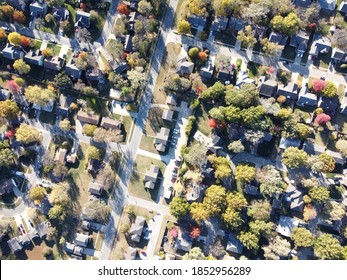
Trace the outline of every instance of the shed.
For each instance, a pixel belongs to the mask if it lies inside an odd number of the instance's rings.
[[[89,193],[94,195],[98,195],[98,196],[102,194],[104,188],[103,185],[97,183],[93,183],[93,182],[89,184],[88,191]]]

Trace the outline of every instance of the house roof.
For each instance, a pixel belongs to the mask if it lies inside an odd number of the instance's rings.
[[[217,74],[216,78],[220,80],[226,81],[230,81],[232,77],[231,72],[230,74],[229,70],[223,69],[224,70],[220,70]]]
[[[59,21],[63,20],[61,21],[67,20],[69,16],[69,12],[68,9],[61,7],[58,8],[55,8],[53,15],[58,21]]]
[[[230,234],[228,240],[226,248],[227,251],[238,254],[242,254],[243,248],[243,246],[241,242],[232,234]]]
[[[88,69],[86,72],[86,79],[90,81],[97,81],[104,78],[104,75],[102,71],[98,68],[94,67],[93,69]]]
[[[162,115],[162,119],[169,121],[172,121],[174,113],[174,111],[172,110],[164,109]]]
[[[19,10],[24,11],[29,1],[27,0],[6,0],[6,2],[17,10]]]
[[[15,188],[15,185],[12,179],[7,179],[3,181],[0,184],[0,195],[2,195],[6,193],[9,193],[13,191],[13,188]]]
[[[284,150],[288,148],[289,147],[299,147],[300,145],[300,140],[296,139],[293,139],[282,137],[280,141],[279,147],[280,149],[284,149]]]
[[[24,54],[25,54],[22,48],[23,47],[13,45],[9,43],[7,43],[5,47],[2,51],[3,57],[7,59],[16,60],[23,58]]]
[[[333,157],[336,163],[341,164],[341,165],[345,164],[346,160],[341,153],[332,151],[330,150],[326,150],[325,153]]]
[[[49,69],[52,70],[58,71],[62,69],[64,63],[64,59],[63,59],[58,56],[54,56],[50,57],[46,57],[44,61],[44,67]]]
[[[10,98],[11,94],[11,92],[6,89],[2,89],[1,87],[0,92],[0,100],[8,100]]]
[[[347,115],[347,92],[345,92],[343,99],[342,98],[340,109],[341,109],[341,113]]]
[[[306,8],[312,3],[312,0],[294,0],[294,4],[297,6],[303,7]]]
[[[139,15],[140,14],[134,11],[133,11],[129,13],[128,18],[128,19],[130,23],[134,23]]]
[[[296,100],[298,99],[297,89],[297,85],[293,82],[289,82],[289,83],[285,85],[283,84],[278,85],[278,87],[277,91],[276,96],[284,95],[287,99]]]
[[[292,232],[293,228],[298,226],[299,225],[299,221],[293,218],[281,215],[279,220],[278,225],[276,229],[277,232],[286,237],[291,237]]]
[[[215,17],[214,21],[212,23],[211,27],[211,31],[217,31],[224,30],[226,29],[228,25],[228,21],[229,21],[227,17]]]
[[[127,62],[119,60],[113,59],[108,61],[112,69],[116,74],[120,74],[125,71],[128,70],[129,66]]]
[[[96,183],[92,182],[89,184],[88,191],[90,193],[96,195],[101,195],[102,192],[104,188],[103,185]]]
[[[347,56],[345,51],[339,48],[335,47],[334,49],[333,47],[331,58],[332,59],[339,61],[345,61],[347,60]]]
[[[321,35],[316,33],[313,37],[313,41],[309,54],[312,55],[317,55],[320,53],[328,53],[331,48],[331,43],[330,39]]]
[[[297,104],[299,104],[303,106],[315,106],[317,102],[317,95],[310,93],[308,87],[304,87],[306,86],[302,87],[299,93],[298,98]]]
[[[100,117],[99,115],[95,115],[91,113],[88,113],[84,111],[80,110],[77,115],[77,119],[81,121],[82,122],[84,122],[97,125],[99,123]]]
[[[178,64],[176,69],[180,76],[186,75],[186,74],[190,75],[193,71],[194,67],[194,63],[193,62],[185,61]]]
[[[106,129],[121,129],[122,123],[122,118],[121,118],[118,120],[113,119],[105,117],[103,117],[101,121],[101,122],[100,126]]]
[[[235,31],[236,31],[236,32],[244,29],[246,25],[246,22],[243,20],[239,18],[233,17],[231,17],[229,22],[229,26]]]
[[[260,195],[259,189],[256,187],[252,185],[247,184],[244,189],[244,193],[249,195],[256,196]]]
[[[155,165],[151,165],[150,169],[147,170],[145,176],[144,181],[150,181],[154,183],[156,182],[160,171],[159,167]]]
[[[101,162],[98,160],[94,159],[90,159],[88,163],[87,171],[88,170],[89,172],[93,172],[91,171],[95,172],[99,169]]]
[[[19,243],[19,241],[17,237],[16,237],[14,238],[13,238],[7,241],[8,246],[9,246],[12,253],[15,253],[21,250],[22,250],[23,246]]]
[[[322,108],[324,111],[325,112],[330,114],[334,114],[338,106],[338,96],[332,97],[334,98],[329,98],[321,96],[319,99],[318,103],[318,107]]]
[[[169,137],[170,131],[170,129],[163,127],[161,127],[160,132],[156,134],[156,143],[158,144],[162,144],[166,145]]]
[[[90,14],[81,10],[78,10],[76,13],[76,19],[75,26],[78,26],[84,28],[89,28],[90,26]]]
[[[155,146],[157,151],[161,152],[165,152],[166,148],[166,145],[162,143],[157,143]]]
[[[87,230],[89,229],[91,225],[89,221],[85,220],[83,220],[81,224],[81,227]]]
[[[127,52],[132,52],[133,48],[132,43],[132,36],[128,34],[125,36],[124,49]]]
[[[68,154],[66,157],[66,161],[70,163],[75,163],[75,162],[77,158],[77,154],[75,153],[71,154]]]
[[[318,2],[321,8],[329,11],[333,11],[335,8],[337,0],[318,0]]]
[[[294,186],[289,185],[286,191],[286,196],[290,199],[289,203],[289,207],[291,211],[293,211],[301,213],[303,209],[304,205],[303,196],[303,192]]]
[[[154,189],[155,187],[155,183],[151,181],[146,181],[144,185],[146,187],[144,188],[150,189]]]
[[[205,18],[201,16],[191,15],[192,16],[188,17],[188,21],[192,27],[199,27],[197,26],[205,27],[206,22],[206,18]]]
[[[300,51],[301,51],[305,52],[307,48],[307,44],[309,39],[309,35],[305,32],[301,30],[299,30],[295,35],[291,36],[290,45],[291,46],[296,48]]]
[[[65,251],[69,253],[73,253],[75,246],[75,244],[67,242],[64,244],[64,247]]]
[[[268,28],[264,26],[254,25],[253,27],[254,37],[259,41],[263,38],[264,38],[265,35],[268,29]]]
[[[271,33],[269,37],[269,41],[272,42],[277,43],[277,44],[282,46],[286,45],[288,38],[288,36],[286,36],[277,32],[271,32]]]
[[[136,257],[137,252],[136,248],[131,247],[129,246],[126,251],[124,255],[124,259],[127,260],[134,260]]]
[[[213,63],[210,62],[212,61],[208,61],[205,66],[201,67],[200,70],[200,75],[203,77],[207,78],[211,78],[213,75],[214,68]]]
[[[347,2],[346,1],[344,1],[342,2],[341,3],[339,7],[338,10],[339,11],[342,13],[347,13]]]
[[[67,153],[67,150],[62,148],[59,148],[56,152],[55,156],[54,161],[58,161],[62,163],[66,162],[65,161],[65,157]]]
[[[319,144],[314,143],[314,139],[313,141],[306,141],[303,146],[303,149],[307,154],[312,155],[319,155],[325,151],[325,147],[323,146],[317,145]]]
[[[191,249],[192,245],[192,239],[189,235],[189,234],[180,230],[179,229],[179,233],[177,239],[176,237],[175,245],[174,245],[176,249],[181,250],[188,252]]]
[[[47,235],[50,225],[48,222],[42,222],[36,226],[36,229],[40,238],[42,239],[43,238]]]
[[[86,247],[89,241],[89,236],[87,235],[82,234],[78,233],[76,233],[74,239],[74,243],[79,246]]]
[[[44,57],[42,54],[41,50],[36,51],[34,50],[29,50],[24,56],[24,60],[28,63],[36,65],[40,65],[41,66],[43,65]]]
[[[81,77],[82,71],[82,70],[77,68],[75,64],[75,59],[73,56],[68,62],[65,67],[65,71],[67,75],[71,77],[75,80],[79,79]]]
[[[140,241],[144,226],[146,221],[144,217],[138,216],[137,216],[135,221],[131,226],[130,231],[129,229],[129,233],[131,236],[131,240],[136,241],[134,242],[138,242]]]
[[[174,106],[178,105],[177,104],[177,96],[172,94],[168,94],[166,100],[166,104]]]

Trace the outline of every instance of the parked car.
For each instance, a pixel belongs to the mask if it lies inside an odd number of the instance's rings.
[[[58,42],[55,40],[52,39],[48,41],[53,44],[57,44]]]

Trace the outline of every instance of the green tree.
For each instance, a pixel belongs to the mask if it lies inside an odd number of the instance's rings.
[[[255,178],[255,168],[252,166],[245,164],[239,164],[236,166],[235,173],[235,179],[239,181],[244,184],[253,181]]]
[[[186,215],[190,210],[190,206],[187,200],[181,197],[174,197],[170,203],[170,213],[177,218],[179,218]]]
[[[19,33],[15,32],[11,32],[8,36],[8,39],[11,44],[16,45],[20,45],[21,43],[21,35]]]
[[[259,236],[251,232],[241,232],[238,236],[238,238],[243,245],[249,250],[253,251],[257,251],[259,247],[258,243],[259,241]]]
[[[48,215],[49,219],[54,220],[60,220],[60,221],[64,220],[65,216],[64,217],[64,212],[63,208],[60,204],[56,204],[58,205],[55,205],[49,210]]]
[[[293,241],[296,247],[309,247],[313,246],[314,242],[314,237],[312,233],[308,230],[304,228],[294,228],[292,232],[291,238]]]
[[[217,81],[214,85],[201,93],[201,98],[206,99],[212,99],[214,100],[223,98],[226,90],[224,85],[221,82]]]
[[[35,186],[29,190],[29,197],[36,202],[41,203],[41,202],[46,196],[46,192],[45,188],[44,188],[40,186]]]
[[[347,156],[347,140],[339,139],[336,143],[336,149],[345,156]]]
[[[328,81],[326,84],[326,85],[321,92],[321,95],[325,97],[332,98],[336,96],[337,94],[337,89],[336,85],[332,82]]]
[[[341,203],[334,201],[327,201],[324,206],[323,211],[326,216],[331,220],[336,221],[343,219],[343,218],[346,214],[345,206]]]
[[[34,86],[30,86],[26,88],[24,93],[26,97],[30,103],[34,103],[40,106],[44,107],[51,103],[55,98],[56,97],[54,93],[54,92],[47,88],[45,89],[36,85]]]
[[[248,208],[247,213],[250,217],[256,220],[267,221],[270,219],[270,215],[272,208],[272,207],[269,201],[267,200],[255,200],[257,201],[253,201],[250,207]]]
[[[335,168],[335,162],[334,158],[326,153],[323,153],[318,156],[319,161],[323,162],[324,166],[323,164],[322,172],[326,173],[328,172],[332,172]]]
[[[65,118],[65,119],[59,122],[59,126],[61,130],[62,129],[65,133],[66,132],[70,131],[71,127],[71,126],[70,122],[68,118]]]
[[[54,81],[55,86],[64,90],[67,89],[71,89],[73,86],[73,84],[70,78],[64,73],[59,73],[55,76]]]
[[[277,236],[270,242],[268,246],[263,246],[262,248],[264,252],[264,257],[268,260],[278,260],[282,257],[288,257],[291,249],[290,243],[286,240],[278,236]]]
[[[106,224],[108,223],[111,212],[111,208],[110,206],[105,204],[105,202],[98,200],[100,199],[96,199],[90,201],[85,204],[85,211],[88,216],[97,222],[98,222],[102,224]]]
[[[228,149],[232,152],[238,154],[236,153],[240,153],[244,151],[244,146],[241,141],[242,140],[232,141],[228,146]]]
[[[245,109],[243,109],[240,113],[242,121],[243,124],[247,127],[255,129],[261,127],[262,127],[262,121],[265,114],[265,111],[263,107],[262,106],[258,106],[256,107],[252,106],[252,107]]]
[[[241,216],[240,212],[234,210],[230,208],[227,208],[225,212],[222,215],[223,221],[233,230],[239,230],[244,223],[244,221]]]
[[[87,158],[88,160],[93,159],[98,160],[102,160],[102,154],[100,149],[94,146],[89,146],[87,150]]]
[[[207,148],[203,145],[199,144],[195,144],[190,148],[188,153],[183,155],[184,160],[190,165],[192,166],[199,167],[204,163],[205,163],[206,159]]]
[[[237,40],[241,42],[241,46],[244,48],[250,47],[252,49],[257,42],[257,40],[254,36],[254,33],[251,26],[249,25],[245,27],[245,31],[240,30],[238,33]]]
[[[212,155],[208,157],[208,159],[212,164],[213,167],[215,171],[215,178],[220,179],[224,179],[230,176],[232,172],[230,165],[230,163],[228,159],[224,157],[218,157],[214,155]]]
[[[190,251],[184,255],[182,259],[185,260],[204,260],[205,257],[203,253],[199,247],[195,247],[191,249],[190,250]]]
[[[90,137],[93,137],[94,133],[94,131],[95,131],[97,127],[96,125],[88,124],[84,124],[83,126],[82,133]]]
[[[226,191],[224,187],[215,185],[211,185],[205,192],[205,196],[203,200],[203,204],[209,216],[214,216],[219,214],[225,210],[226,206]]]
[[[7,148],[2,148],[4,149],[0,149],[0,168],[4,167],[8,168],[13,165],[14,165],[16,158],[16,156],[11,149]]]
[[[251,221],[249,224],[250,231],[255,234],[259,236],[263,236],[267,238],[270,238],[273,234],[274,236],[274,229],[276,228],[275,224],[271,222],[267,222],[260,220],[254,220],[256,221]]]
[[[190,34],[191,30],[190,32],[190,24],[187,20],[181,19],[178,24],[178,33],[183,34]]]
[[[271,42],[267,39],[269,38],[264,38],[260,41],[262,48],[262,49],[267,56],[274,57],[278,55],[280,51],[282,51],[284,48],[284,46],[282,46],[274,42]]]
[[[202,203],[195,202],[191,204],[190,209],[190,214],[193,220],[199,223],[200,223],[208,219],[209,218],[209,214],[206,209],[204,204]]]
[[[228,105],[232,105],[241,108],[248,108],[252,106],[255,106],[259,104],[259,94],[257,89],[255,85],[253,84],[243,84],[240,89],[234,88],[231,89],[226,92],[225,100]]]
[[[291,12],[293,13],[289,13],[286,17],[279,16],[281,15],[277,15],[272,19],[271,24],[272,28],[286,35],[290,36],[295,34],[295,33],[298,29],[300,24],[300,20],[296,14],[297,13]]]
[[[318,238],[314,244],[314,252],[316,256],[320,259],[327,260],[339,260],[343,259],[343,248],[340,244],[338,240],[331,235],[329,234],[324,234],[319,237]]]
[[[40,139],[40,135],[38,130],[34,128],[27,124],[23,123],[22,123],[16,132],[16,137],[17,141],[21,142],[25,144],[33,143],[34,142],[38,142]]]
[[[153,9],[153,8],[150,2],[149,2],[145,0],[141,0],[139,3],[138,8],[138,12],[147,16],[149,16]]]
[[[23,59],[18,59],[20,60],[16,60],[13,65],[14,69],[20,74],[26,74],[30,72],[31,68],[28,64],[25,63]]]
[[[197,58],[199,53],[199,48],[195,47],[191,47],[193,48],[189,49],[188,54],[189,57],[193,59]]]
[[[329,190],[324,187],[320,186],[316,187],[314,187],[310,189],[308,193],[312,200],[319,203],[327,201],[330,197],[330,193]]]
[[[282,160],[283,164],[284,164],[290,168],[298,168],[306,165],[307,163],[308,156],[306,152],[295,147],[290,147],[286,149],[282,155]]]
[[[15,119],[20,112],[20,110],[16,102],[10,100],[6,100],[4,101],[0,101],[0,117],[2,117],[8,119]]]
[[[297,123],[296,127],[297,133],[298,138],[302,140],[304,140],[308,138],[311,133],[310,127],[307,125],[301,123]]]
[[[237,192],[229,192],[226,197],[227,207],[231,209],[236,211],[240,211],[245,207],[247,206],[247,201],[243,195]]]

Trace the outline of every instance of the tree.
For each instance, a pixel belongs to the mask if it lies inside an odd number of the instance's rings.
[[[230,229],[235,230],[240,230],[241,226],[244,224],[244,220],[243,220],[239,211],[236,211],[228,207],[222,215],[223,221],[228,225]]]
[[[18,71],[19,74],[26,74],[30,72],[31,68],[30,66],[23,61],[23,59],[18,59],[20,60],[16,60],[13,65],[14,69]]]
[[[253,251],[257,251],[259,247],[258,243],[259,241],[259,237],[255,234],[251,232],[241,232],[238,236],[238,238],[243,245],[249,250]]]
[[[263,246],[262,248],[264,252],[264,255],[267,260],[278,260],[282,257],[288,257],[291,249],[290,243],[286,240],[278,236],[272,240],[269,244],[268,246]]]
[[[85,205],[85,211],[88,216],[97,222],[104,224],[108,223],[111,212],[111,208],[108,204],[107,206],[103,201],[97,199],[89,201]]]
[[[124,138],[121,133],[121,130],[117,129],[118,130],[107,130],[103,128],[99,127],[95,129],[93,133],[93,141],[98,142],[102,142],[106,143],[113,142],[121,142],[123,139]]]
[[[181,34],[190,34],[191,30],[190,32],[190,24],[187,20],[181,19],[178,24],[178,33]]]
[[[241,42],[241,46],[244,48],[250,47],[252,49],[257,42],[257,40],[254,36],[254,33],[251,26],[249,25],[245,27],[245,31],[240,30],[238,33],[237,40]]]
[[[210,247],[209,254],[218,259],[222,259],[226,253],[225,249],[226,248],[222,245],[221,240],[218,239],[214,244]]]
[[[30,86],[26,88],[24,93],[26,97],[30,103],[34,103],[42,107],[44,107],[51,103],[55,98],[56,97],[53,91],[47,88],[45,89],[36,85],[34,86]]]
[[[29,190],[29,197],[33,200],[38,203],[41,203],[42,201],[46,196],[46,192],[45,188],[44,188],[40,186],[35,186]]]
[[[87,149],[87,158],[88,160],[93,159],[98,160],[102,160],[102,156],[101,151],[100,149],[94,146],[89,146]]]
[[[49,219],[52,220],[60,220],[60,221],[64,220],[64,213],[63,208],[60,204],[56,204],[58,205],[55,205],[49,210],[48,215]]]
[[[67,207],[71,201],[71,199],[69,193],[68,194],[70,187],[67,183],[61,183],[57,184],[52,187],[52,190],[49,196],[49,202],[53,205],[64,205],[64,207]]]
[[[208,160],[212,163],[212,165],[215,170],[215,174],[214,174],[217,179],[224,179],[230,176],[232,172],[230,165],[230,163],[228,159],[224,157],[218,157],[214,155],[210,155],[212,156],[208,156]]]
[[[225,87],[221,82],[217,81],[214,85],[201,93],[201,98],[206,99],[212,99],[214,100],[223,98],[225,94]]]
[[[195,247],[191,249],[190,250],[190,251],[184,255],[182,259],[185,260],[204,260],[204,256],[205,257],[203,253],[199,247]]]
[[[190,209],[190,214],[193,220],[199,223],[209,218],[209,214],[206,209],[204,204],[202,203],[195,202],[191,204]]]
[[[17,141],[21,142],[25,144],[33,143],[34,142],[38,142],[40,139],[39,135],[39,131],[36,129],[27,124],[23,123],[22,123],[18,129],[16,131],[16,137]]]
[[[260,220],[254,220],[256,221],[251,221],[249,224],[250,231],[258,236],[262,236],[268,239],[273,237],[274,235],[274,230],[276,227],[276,225],[272,222],[267,222]]]
[[[54,21],[54,17],[51,13],[47,13],[45,16],[45,21],[48,23],[50,23]]]
[[[191,81],[185,78],[181,77],[177,74],[172,75],[168,76],[167,76],[164,81],[164,90],[168,92],[172,91],[176,93],[184,93],[188,91],[191,87]]]
[[[20,45],[21,41],[21,35],[19,33],[15,32],[11,32],[8,36],[8,39],[11,44],[16,45]]]
[[[263,167],[257,172],[257,180],[261,183],[260,187],[260,191],[263,195],[271,197],[275,197],[279,195],[284,192],[284,191],[287,187],[287,185],[283,182],[279,171],[275,169],[272,165],[267,165]]]
[[[325,88],[326,84],[325,80],[319,79],[317,81],[316,79],[313,83],[313,90],[315,93],[319,93]]]
[[[327,215],[330,220],[337,221],[342,219],[346,214],[345,206],[341,203],[334,201],[327,201],[324,206],[323,212]]]
[[[321,126],[325,126],[324,125],[331,120],[331,117],[328,115],[324,113],[320,113],[322,114],[318,114],[315,119],[315,123],[316,123]]]
[[[347,32],[345,28],[341,28],[343,29],[336,29],[332,38],[332,43],[335,45],[339,48],[343,49],[347,48]]]
[[[106,164],[105,167],[100,170],[96,178],[97,182],[103,185],[105,190],[110,190],[111,188],[115,183],[116,179],[116,175],[115,173],[109,164]]]
[[[20,38],[20,45],[25,48],[27,48],[31,46],[31,39],[27,37],[22,35]]]
[[[297,13],[292,12],[287,15],[287,16],[283,18],[282,16],[278,15],[277,15],[272,19],[271,24],[272,28],[284,34],[289,36],[294,35],[297,30],[298,30],[300,22],[300,20],[296,14]]]
[[[13,16],[13,20],[21,24],[24,24],[26,19],[26,18],[23,12],[21,11],[16,10],[15,12],[14,10]]]
[[[14,160],[15,162],[16,157],[12,150],[8,148],[2,148],[4,149],[0,149],[0,168],[5,167],[5,168],[9,168],[10,166],[14,165]]]
[[[267,56],[274,57],[278,55],[280,51],[282,51],[284,48],[284,46],[282,46],[276,43],[272,42],[269,41],[268,38],[264,38],[260,41],[262,48],[262,49]]]
[[[153,9],[153,8],[150,2],[149,2],[145,0],[141,0],[139,3],[138,8],[138,12],[147,16],[149,16]]]
[[[252,107],[245,109],[243,109],[240,113],[243,125],[252,129],[257,129],[261,128],[265,130],[267,125],[265,123],[265,129],[263,126],[263,118],[265,114],[265,109],[261,106],[252,106]]]
[[[0,40],[4,41],[7,37],[7,34],[4,29],[0,27]]]
[[[293,241],[296,247],[309,247],[313,246],[314,242],[314,237],[313,235],[310,231],[305,228],[294,228],[292,232],[291,238]]]
[[[70,131],[71,127],[71,126],[70,122],[68,118],[63,119],[65,120],[60,121],[59,125],[60,129],[61,129],[65,132],[66,132]]]
[[[203,145],[199,144],[195,144],[190,148],[188,153],[183,155],[184,160],[190,165],[197,167],[199,167],[203,164],[205,163],[206,159],[207,148]]]
[[[83,126],[82,133],[90,137],[93,137],[94,133],[94,131],[95,131],[97,127],[96,125],[86,124],[84,125]]]
[[[226,191],[224,187],[219,186],[215,185],[211,185],[205,192],[205,196],[203,200],[203,204],[209,216],[213,216],[217,215],[222,212],[223,212],[226,206]]]
[[[331,172],[335,169],[335,162],[334,158],[326,153],[322,153],[318,156],[318,160],[322,162],[323,164],[322,172],[326,173]]]
[[[234,88],[231,89],[226,92],[225,101],[228,105],[232,105],[241,108],[248,108],[252,106],[255,106],[259,104],[259,94],[257,89],[255,85],[253,84],[243,84],[240,89]]]
[[[131,86],[133,90],[136,90],[144,88],[145,82],[147,80],[146,73],[144,73],[144,71],[143,67],[135,67],[135,69],[133,69],[127,72],[128,79],[131,83]]]
[[[327,85],[321,90],[321,95],[325,97],[332,98],[336,96],[337,94],[337,88],[335,84],[329,81],[325,84]]]
[[[8,119],[15,119],[20,112],[20,110],[16,102],[10,100],[6,100],[4,101],[0,101],[0,117],[2,117]]]
[[[9,21],[12,17],[14,12],[14,8],[10,5],[5,4],[0,7],[0,15],[4,16],[6,18],[2,18],[2,20],[6,20]]]
[[[66,165],[60,162],[56,162],[54,165],[53,170],[53,172],[52,172],[54,176],[60,179],[66,177],[68,173],[68,168],[65,166]]]
[[[336,143],[335,145],[337,150],[345,156],[347,156],[347,140],[341,139],[339,139]]]
[[[70,78],[64,73],[58,73],[54,78],[54,83],[57,88],[60,88],[64,90],[67,89],[71,89],[73,86],[73,84]]]
[[[307,163],[308,156],[306,152],[295,147],[290,147],[286,149],[282,155],[282,162],[290,168],[298,168],[306,165]]]
[[[313,200],[319,203],[327,201],[330,197],[330,193],[329,190],[324,187],[320,186],[318,187],[314,187],[310,189],[308,194],[312,199]]]
[[[238,154],[236,153],[240,153],[244,151],[244,146],[241,141],[242,140],[232,141],[228,146],[228,149],[232,152]]]
[[[194,59],[198,57],[199,52],[199,48],[197,47],[194,47],[190,48],[188,52],[188,56],[192,59]]]
[[[272,207],[269,201],[267,200],[254,200],[251,205],[247,210],[247,215],[256,220],[267,221],[270,219],[270,215],[272,208]]]
[[[306,205],[304,209],[303,214],[304,219],[306,222],[314,219],[317,217],[317,212],[316,208],[311,205]]]
[[[85,28],[79,28],[77,34],[76,34],[80,41],[84,42],[88,43],[86,42],[91,42],[92,40],[91,33]]]
[[[201,234],[201,229],[198,227],[197,226],[193,226],[190,231],[190,232],[189,236],[194,239],[198,238]]]
[[[123,1],[122,3],[118,5],[117,10],[120,14],[127,15],[131,12],[130,11],[127,6]]]
[[[249,183],[255,179],[255,169],[253,166],[245,164],[239,164],[236,166],[235,173],[235,179],[239,181],[244,184],[247,183]]]
[[[338,240],[331,235],[329,234],[324,234],[319,237],[318,238],[314,244],[314,252],[316,256],[320,259],[327,260],[338,260],[343,259],[343,248],[340,244]]]

